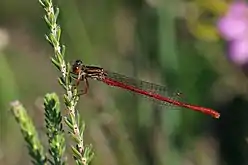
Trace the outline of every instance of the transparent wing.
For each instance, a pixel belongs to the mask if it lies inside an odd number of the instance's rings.
[[[145,92],[146,93],[150,93],[154,95],[159,95],[170,98],[170,99],[179,101],[183,98],[181,98],[181,93],[178,91],[174,91],[170,90],[167,86],[164,86],[148,82],[125,76],[117,73],[106,71],[105,72],[105,77],[106,77],[112,80],[125,84],[125,85],[120,86],[118,87],[124,88],[130,86],[134,88]],[[157,104],[170,106],[174,106],[170,103],[168,103],[164,101],[159,100],[143,94],[137,93],[144,97],[152,101]],[[130,90],[130,88],[127,89],[130,91],[135,92],[134,90]],[[117,85],[116,85],[114,86],[119,86]]]

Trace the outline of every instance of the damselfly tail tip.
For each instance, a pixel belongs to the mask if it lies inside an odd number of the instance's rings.
[[[218,119],[220,118],[220,113],[215,111],[211,111],[210,114],[211,115],[215,118]]]
[[[217,120],[218,119],[220,118],[220,113],[217,112],[214,116]]]
[[[217,119],[220,118],[220,113],[212,109],[206,108],[202,108],[201,106],[201,112],[205,113],[206,114],[210,115],[215,118]]]

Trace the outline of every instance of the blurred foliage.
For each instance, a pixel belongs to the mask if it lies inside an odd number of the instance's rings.
[[[215,23],[219,16],[227,11],[228,4],[226,2],[219,0],[211,0],[207,1],[201,0],[196,0],[196,2],[187,2],[183,5],[185,8],[185,14],[184,16],[186,20],[188,29],[194,36],[200,40],[208,41],[212,42],[217,41],[219,40],[219,36],[217,30],[215,26]]]
[[[185,109],[168,106],[164,107],[148,102],[144,99],[127,92],[109,87],[97,82],[90,81],[90,90],[88,95],[81,97],[79,108],[86,123],[86,143],[92,143],[95,150],[95,157],[92,164],[138,164],[145,165],[174,164],[190,164],[213,165],[222,164],[239,165],[246,164],[247,147],[246,138],[247,96],[248,92],[247,77],[239,67],[234,65],[227,60],[226,44],[220,38],[216,29],[216,21],[227,10],[229,1],[213,0],[182,0],[170,1],[113,0],[103,1],[97,0],[71,1],[62,0],[54,2],[60,6],[61,14],[59,19],[62,29],[62,42],[67,46],[66,55],[69,61],[80,59],[87,64],[98,65],[110,70],[141,79],[167,85],[171,91],[181,91],[183,101],[216,109],[222,113],[220,120],[214,120],[208,116]],[[27,151],[22,147],[23,143],[15,125],[7,113],[7,106],[10,100],[18,98],[27,106],[36,126],[40,128],[40,135],[44,134],[43,111],[41,98],[45,93],[53,91],[62,94],[62,90],[57,86],[56,73],[50,63],[49,57],[53,53],[50,47],[44,39],[47,28],[42,19],[42,11],[37,1],[0,0],[0,29],[5,29],[4,34],[8,36],[8,40],[0,34],[0,43],[6,41],[5,47],[0,48],[0,87],[1,93],[0,124],[0,165],[25,164],[29,161]]]
[[[13,100],[13,99],[18,98],[19,93],[18,88],[18,86],[16,82],[15,76],[10,65],[9,65],[4,53],[0,53],[0,89],[1,93],[0,98],[0,108],[1,106],[0,112],[1,116],[0,117],[0,123],[1,128],[5,128],[11,131],[11,128],[12,124],[7,120],[6,120],[8,115],[6,109],[8,109],[8,103]],[[4,138],[2,134],[0,134],[0,138]]]

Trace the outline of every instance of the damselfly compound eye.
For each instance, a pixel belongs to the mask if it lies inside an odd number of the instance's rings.
[[[72,72],[76,74],[79,74],[82,69],[82,66],[83,64],[81,60],[76,60],[72,66]]]

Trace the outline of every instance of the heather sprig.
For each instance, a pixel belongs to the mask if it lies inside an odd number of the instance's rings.
[[[38,137],[37,132],[32,121],[28,115],[25,109],[22,104],[18,101],[15,101],[11,103],[11,111],[13,114],[20,127],[22,134],[27,144],[27,149],[28,147],[29,154],[32,158],[32,163],[35,165],[47,165],[47,159],[45,155],[43,147]]]
[[[60,108],[60,104],[58,96],[54,93],[50,94],[46,94],[45,98],[44,98],[45,118],[46,127],[48,140],[49,146],[49,153],[51,157],[52,158],[48,158],[49,163],[52,165],[65,165],[65,160],[64,162],[63,157],[65,150],[65,141],[63,128],[62,123],[62,118]]]
[[[69,128],[71,137],[75,141],[76,145],[71,145],[71,148],[74,154],[73,156],[77,164],[81,164],[85,165],[89,163],[93,157],[92,146],[85,146],[83,136],[85,126],[81,119],[79,112],[75,109],[79,98],[77,89],[73,87],[73,83],[70,74],[70,68],[71,68],[70,64],[65,62],[64,58],[65,52],[65,46],[60,43],[61,32],[61,28],[57,23],[59,12],[59,8],[54,9],[53,5],[52,0],[39,0],[40,3],[45,10],[45,14],[44,18],[50,30],[49,34],[45,36],[54,49],[54,57],[51,58],[53,64],[58,68],[62,75],[59,78],[59,82],[65,90],[64,98],[64,102],[68,111],[68,116],[64,117],[65,122]]]
[[[73,157],[78,165],[85,165],[89,164],[92,159],[94,154],[91,145],[87,146],[84,145],[84,136],[85,125],[81,118],[79,112],[75,109],[79,98],[77,89],[74,88],[72,80],[70,76],[70,71],[71,65],[64,60],[65,50],[65,46],[60,43],[61,31],[61,27],[57,24],[57,20],[59,13],[59,8],[54,8],[51,0],[39,0],[40,3],[45,10],[45,14],[44,18],[49,28],[50,32],[46,36],[46,38],[52,46],[54,50],[54,55],[51,59],[52,62],[60,72],[59,82],[65,91],[64,97],[64,101],[67,111],[68,115],[64,117],[64,121],[69,128],[69,133],[76,144],[70,146],[73,152]],[[39,141],[37,132],[33,124],[26,111],[19,101],[11,102],[11,110],[20,126],[24,138],[28,145],[29,154],[33,158],[32,162],[36,165],[45,165],[49,164],[54,165],[62,165],[66,164],[64,156],[65,148],[65,141],[63,128],[62,123],[62,118],[60,109],[60,105],[58,97],[55,93],[45,95],[44,101],[46,130],[48,139],[49,149],[49,155],[43,152],[43,147],[40,141]]]

